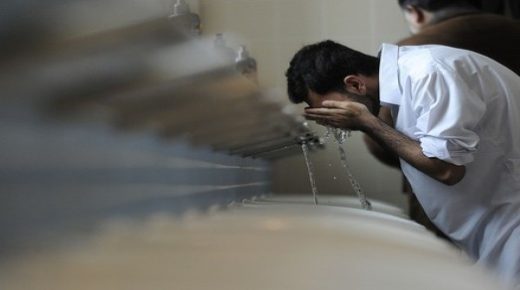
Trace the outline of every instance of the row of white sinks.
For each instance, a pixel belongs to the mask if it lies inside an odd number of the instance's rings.
[[[480,269],[472,265],[459,251],[404,217],[398,209],[385,204],[373,203],[374,212],[354,208],[356,199],[333,197],[321,197],[321,205],[314,206],[307,197],[269,197],[243,203],[208,214],[188,216],[182,219],[161,215],[139,222],[124,220],[107,222],[99,232],[88,239],[65,248],[23,256],[5,263],[0,268],[0,289],[71,289],[80,290],[105,289],[109,290],[152,289],[196,290],[209,289],[243,290],[288,289],[371,289],[454,289],[461,290],[498,289],[497,285]]]

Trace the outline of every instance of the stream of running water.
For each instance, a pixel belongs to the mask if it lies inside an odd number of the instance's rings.
[[[310,158],[308,145],[305,142],[301,144],[301,145],[307,168],[311,187],[313,195],[315,205],[318,205],[318,192],[315,180],[314,173],[313,165]]]
[[[350,131],[329,127],[327,127],[327,132],[324,138],[328,139],[333,135],[338,145],[339,154],[342,166],[345,170],[347,174],[347,177],[354,191],[358,197],[360,201],[362,209],[371,210],[372,208],[371,204],[367,198],[358,181],[354,177],[348,164],[347,155],[345,150],[342,145],[346,142],[347,138],[350,137]]]

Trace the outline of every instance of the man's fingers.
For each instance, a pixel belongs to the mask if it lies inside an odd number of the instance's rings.
[[[328,113],[330,109],[322,108],[307,108],[309,109],[305,109],[305,113],[308,114],[326,114]]]
[[[306,114],[308,113],[304,114],[305,118],[312,120],[328,120],[332,118],[332,117],[327,115],[313,114]]]
[[[341,113],[345,110],[340,109],[322,108],[313,108],[309,109],[306,109],[305,112],[307,114],[326,115],[342,114]]]
[[[344,109],[345,107],[346,101],[341,101],[327,100],[322,102],[322,106],[326,108],[337,108]]]

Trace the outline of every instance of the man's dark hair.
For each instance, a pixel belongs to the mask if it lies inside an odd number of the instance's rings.
[[[399,5],[403,8],[407,6],[415,6],[423,9],[427,11],[434,12],[443,9],[455,7],[468,7],[481,8],[481,0],[398,0]]]
[[[309,90],[319,94],[324,94],[335,91],[340,92],[344,92],[344,85],[343,81],[346,76],[354,74],[362,74],[368,76],[377,74],[379,69],[379,59],[354,50],[330,40],[329,40],[306,46],[298,51],[291,61],[286,74],[289,98],[293,103],[300,103],[306,100],[308,95]]]

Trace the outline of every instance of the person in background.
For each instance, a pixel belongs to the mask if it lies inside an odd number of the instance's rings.
[[[516,0],[476,0],[479,6],[483,10],[488,12],[506,15],[512,18],[520,19],[520,1]]]
[[[399,158],[401,168],[429,217],[452,241],[480,264],[485,265],[496,272],[505,284],[520,287],[520,181],[520,97],[520,76],[488,57],[466,50],[437,45],[401,47],[384,43],[378,59],[331,41],[324,41],[303,48],[294,56],[286,73],[289,98],[293,103],[305,102],[311,107],[305,109],[305,116],[323,125],[363,132]],[[393,127],[376,116],[382,105],[390,109]]]
[[[398,42],[399,46],[435,44],[445,45],[474,51],[487,56],[499,62],[520,75],[520,21],[511,19],[507,17],[483,12],[478,9],[481,5],[479,0],[399,0],[398,3],[402,11],[410,30],[413,35]],[[411,219],[423,225],[441,237],[448,238],[428,218],[411,189],[407,181],[403,177],[403,191],[409,196],[409,213]],[[383,163],[395,167],[399,167],[398,157],[387,155],[385,150],[369,137],[365,135],[364,139],[370,152]],[[383,107],[380,112],[380,118],[391,124],[391,118],[389,109]]]
[[[413,35],[398,42],[398,45],[413,45],[436,44],[445,45],[474,51],[492,58],[514,71],[515,73],[520,74],[520,21],[499,15],[481,12],[476,7],[475,1],[465,0],[398,0],[409,28]]]

